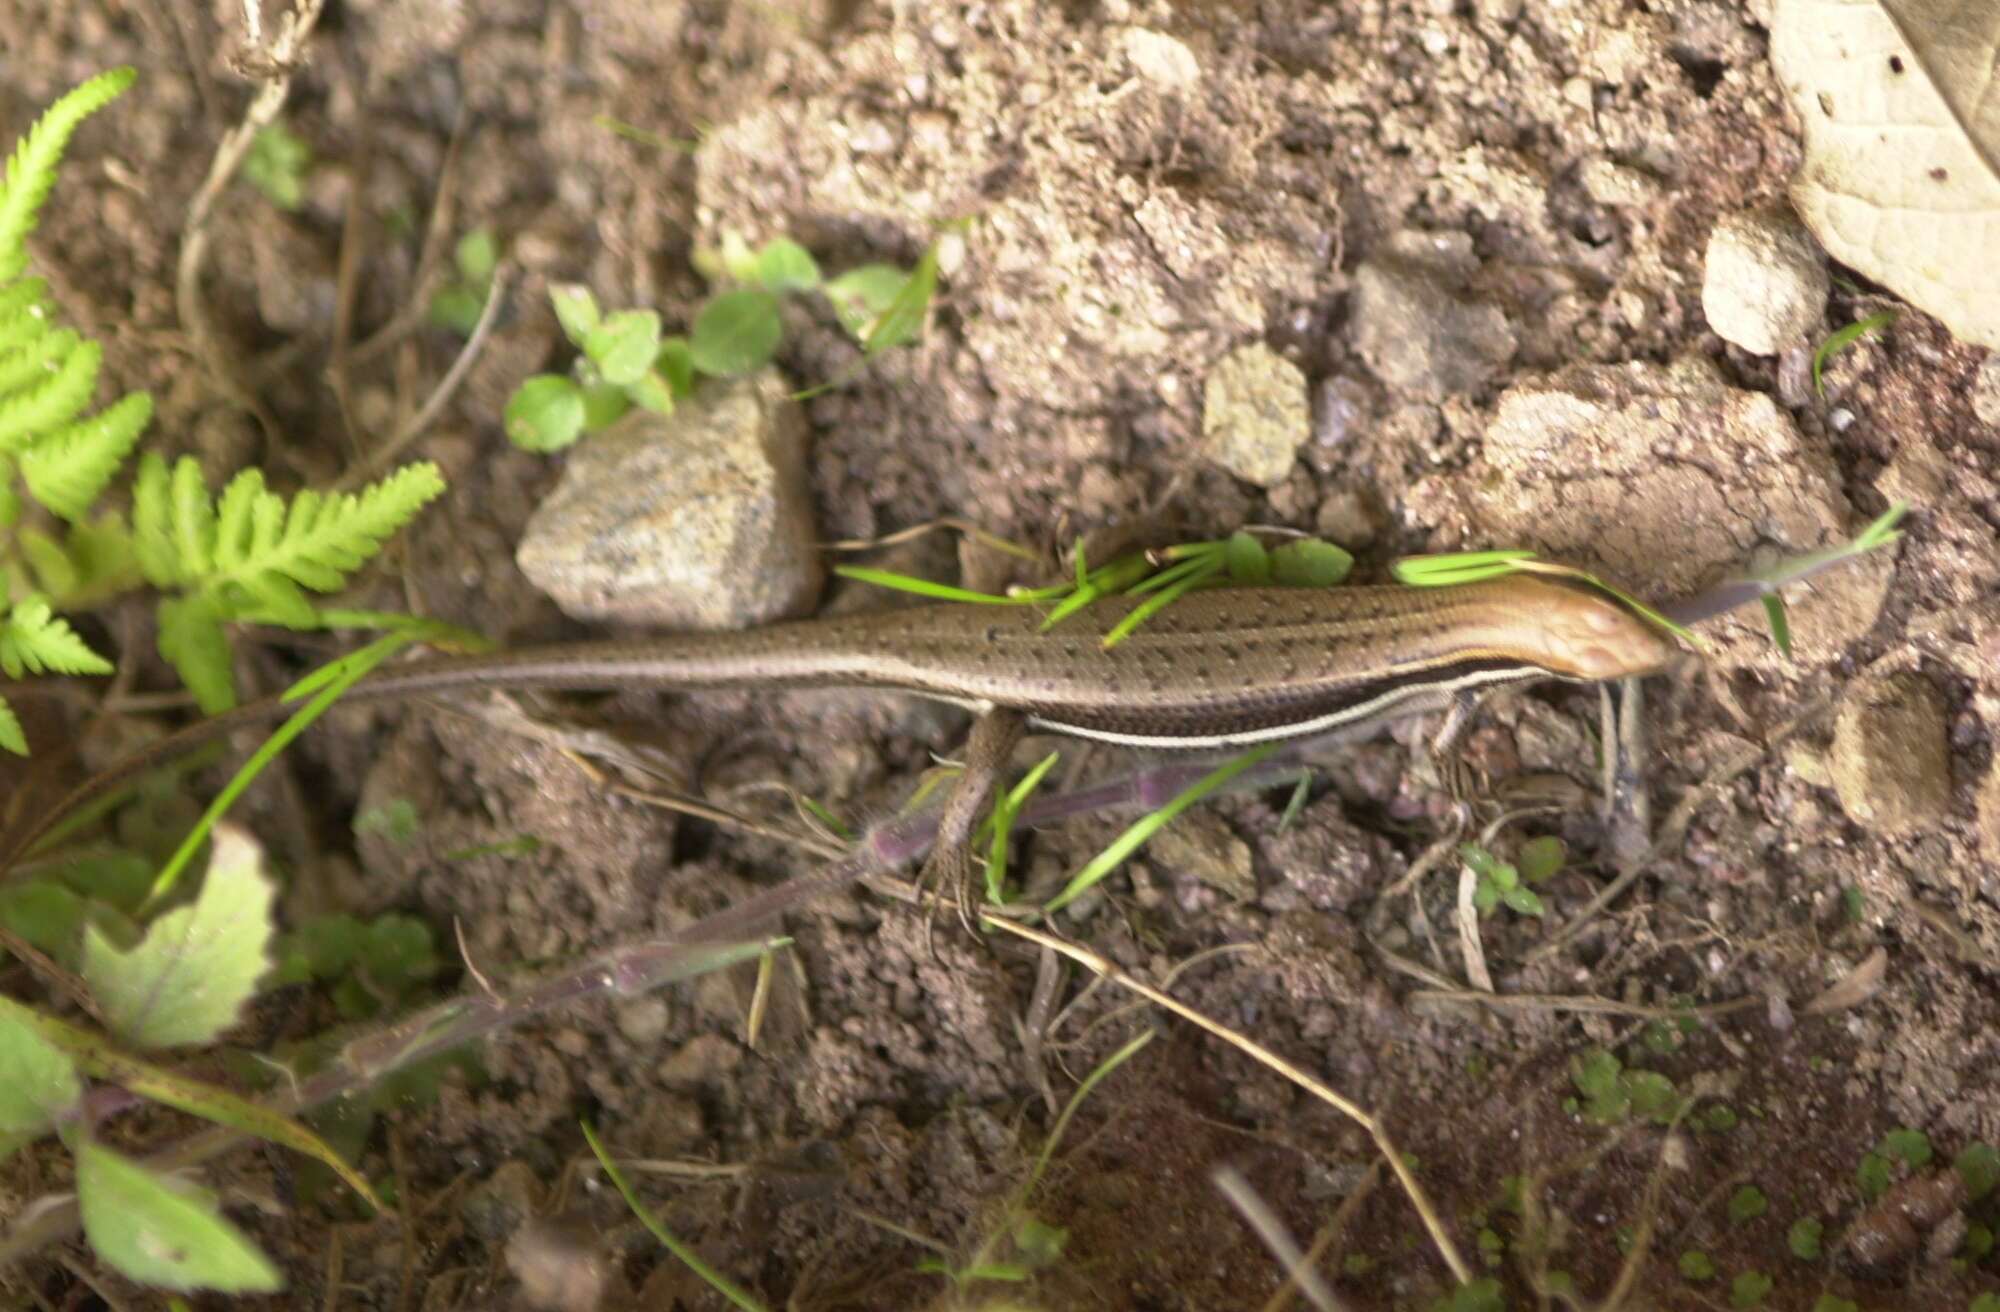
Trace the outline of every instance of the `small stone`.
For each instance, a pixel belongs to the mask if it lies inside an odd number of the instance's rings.
[[[1319,537],[1351,550],[1367,546],[1376,537],[1376,522],[1365,498],[1350,489],[1330,493],[1319,505],[1315,522],[1315,531]]]
[[[1978,793],[1976,801],[1976,833],[1984,859],[1990,865],[2000,869],[2000,764],[1990,769]]]
[[[695,629],[740,628],[804,613],[817,598],[823,578],[805,471],[803,422],[778,371],[769,368],[747,379],[708,381],[670,417],[639,410],[575,446],[558,486],[533,514],[516,555],[522,571],[573,617]]]
[[[1389,854],[1386,841],[1360,828],[1347,819],[1338,796],[1330,795],[1309,805],[1284,832],[1264,842],[1262,851],[1281,877],[1260,901],[1265,909],[1280,913],[1304,905],[1318,911],[1343,911],[1378,891]]]
[[[1979,421],[1988,427],[2000,429],[2000,350],[1990,353],[1975,372],[1970,391],[1972,409]]]
[[[617,1008],[614,1018],[619,1032],[637,1046],[648,1049],[658,1043],[665,1033],[670,1019],[668,1006],[664,1000],[655,995],[636,999]]]
[[[1711,327],[1724,339],[1754,354],[1773,355],[1804,343],[1821,321],[1831,282],[1825,256],[1811,236],[1789,211],[1766,210],[1738,211],[1721,217],[1712,230],[1705,258],[1703,309]]]
[[[1255,897],[1258,891],[1249,845],[1235,835],[1221,818],[1212,812],[1196,810],[1182,815],[1175,823],[1164,828],[1151,839],[1147,848],[1154,863],[1168,870],[1183,872],[1237,901],[1247,901]]]
[[[458,1205],[460,1219],[471,1233],[490,1243],[497,1243],[527,1223],[541,1208],[545,1191],[542,1180],[524,1160],[510,1160],[500,1164],[488,1177],[471,1185],[460,1198]]]
[[[603,1304],[611,1282],[610,1264],[598,1238],[583,1217],[572,1216],[550,1220],[538,1220],[519,1229],[508,1241],[504,1256],[509,1270],[519,1283],[519,1295],[525,1306],[547,1312],[593,1312]]]
[[[1516,332],[1499,307],[1462,296],[1462,287],[1476,264],[1464,234],[1406,234],[1383,253],[1357,268],[1352,302],[1351,339],[1358,353],[1387,385],[1431,399],[1471,391],[1487,383],[1512,356],[1517,346]]]
[[[1864,679],[1847,689],[1836,722],[1829,766],[1837,794],[1849,817],[1888,836],[1906,835],[1939,823],[1948,808],[1951,788],[1945,699],[1927,677],[1906,672]]]
[[[1133,70],[1144,80],[1163,89],[1184,90],[1200,82],[1201,72],[1197,57],[1189,46],[1172,36],[1145,28],[1128,27],[1117,35],[1118,46]]]
[[[1302,371],[1262,343],[1251,343],[1228,354],[1210,369],[1204,385],[1203,455],[1240,479],[1268,488],[1283,482],[1311,431],[1306,383]]]
[[[703,1034],[695,1037],[661,1062],[656,1069],[656,1078],[664,1085],[677,1088],[693,1087],[719,1079],[737,1068],[742,1061],[743,1051],[735,1042],[720,1034]]]

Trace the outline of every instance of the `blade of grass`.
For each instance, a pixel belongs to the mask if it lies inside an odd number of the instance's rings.
[[[1258,745],[1210,772],[1155,811],[1141,818],[1129,827],[1073,877],[1061,892],[1042,908],[1043,914],[1052,914],[1094,886],[1180,813],[1285,746],[1281,741]]]
[[[641,1202],[600,1141],[588,1120],[578,1122],[587,1143],[598,1162],[635,1216],[667,1249],[713,1289],[745,1312],[765,1312],[762,1304],[705,1263],[695,1251],[667,1230]]]

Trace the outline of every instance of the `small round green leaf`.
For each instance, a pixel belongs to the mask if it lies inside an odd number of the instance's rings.
[[[796,241],[781,237],[766,244],[758,254],[755,280],[769,291],[780,293],[792,291],[810,292],[821,286],[822,276],[819,267],[810,253]]]
[[[1225,566],[1231,579],[1236,583],[1247,586],[1257,586],[1268,582],[1271,575],[1271,560],[1261,542],[1251,533],[1239,530],[1230,536],[1225,545]]]
[[[560,375],[544,374],[529,378],[517,389],[505,407],[503,425],[509,440],[522,449],[539,452],[552,452],[573,443],[584,430],[586,407],[582,389],[572,380]]]
[[[605,381],[620,386],[631,385],[651,369],[658,354],[661,336],[659,315],[651,310],[625,310],[610,315],[585,335],[584,352],[597,366]]]
[[[1540,884],[1558,872],[1562,867],[1566,854],[1562,839],[1554,836],[1542,836],[1530,840],[1523,845],[1515,861],[1524,879],[1531,884]]]
[[[783,334],[779,298],[768,291],[746,288],[726,291],[716,296],[697,314],[690,333],[689,346],[691,361],[697,370],[714,376],[731,377],[748,374],[772,360]]]
[[[586,285],[574,283],[552,285],[549,291],[552,306],[565,335],[581,349],[588,335],[600,324],[601,314],[593,294]]]
[[[644,385],[644,379],[632,389],[617,387],[601,381],[580,387],[584,408],[583,430],[587,432],[594,432],[608,426],[624,415],[631,407],[635,399],[634,392]]]

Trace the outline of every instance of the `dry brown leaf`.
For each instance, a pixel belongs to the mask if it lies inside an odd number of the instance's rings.
[[[1968,343],[2000,347],[2000,176],[2000,5],[1991,0],[1780,0],[1773,22],[1772,59],[1804,125],[1805,161],[1793,186],[1793,202],[1829,253],[1934,315]]]

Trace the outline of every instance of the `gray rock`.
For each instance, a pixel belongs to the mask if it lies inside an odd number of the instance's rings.
[[[803,422],[775,369],[746,379],[710,381],[669,418],[640,410],[576,445],[557,487],[531,517],[516,555],[522,571],[572,616],[694,629],[738,628],[802,613],[812,607],[823,580],[806,481]]]
[[[1409,393],[1434,398],[1471,391],[1485,384],[1513,357],[1518,335],[1499,307],[1463,296],[1463,286],[1477,267],[1468,238],[1455,234],[1405,234],[1357,269],[1352,304],[1351,340],[1359,354],[1385,383]]]
[[[1228,353],[1211,368],[1204,383],[1203,455],[1235,476],[1263,487],[1273,487],[1285,480],[1301,448],[1311,435],[1310,409],[1304,373],[1262,343],[1252,343]]]
[[[1948,809],[1951,787],[1945,701],[1933,683],[1919,673],[1905,672],[1861,679],[1846,691],[1837,717],[1829,766],[1837,795],[1850,818],[1887,836],[1907,835],[1937,824]]]
[[[1831,280],[1824,255],[1813,238],[1789,211],[1767,209],[1723,214],[1712,231],[1706,253],[1702,299],[1709,325],[1727,341],[1755,354],[1772,355],[1804,343],[1821,322]]]
[[[1974,413],[1981,423],[1990,428],[2000,429],[2000,350],[1989,354],[1974,375],[1971,391],[1971,402]]]

